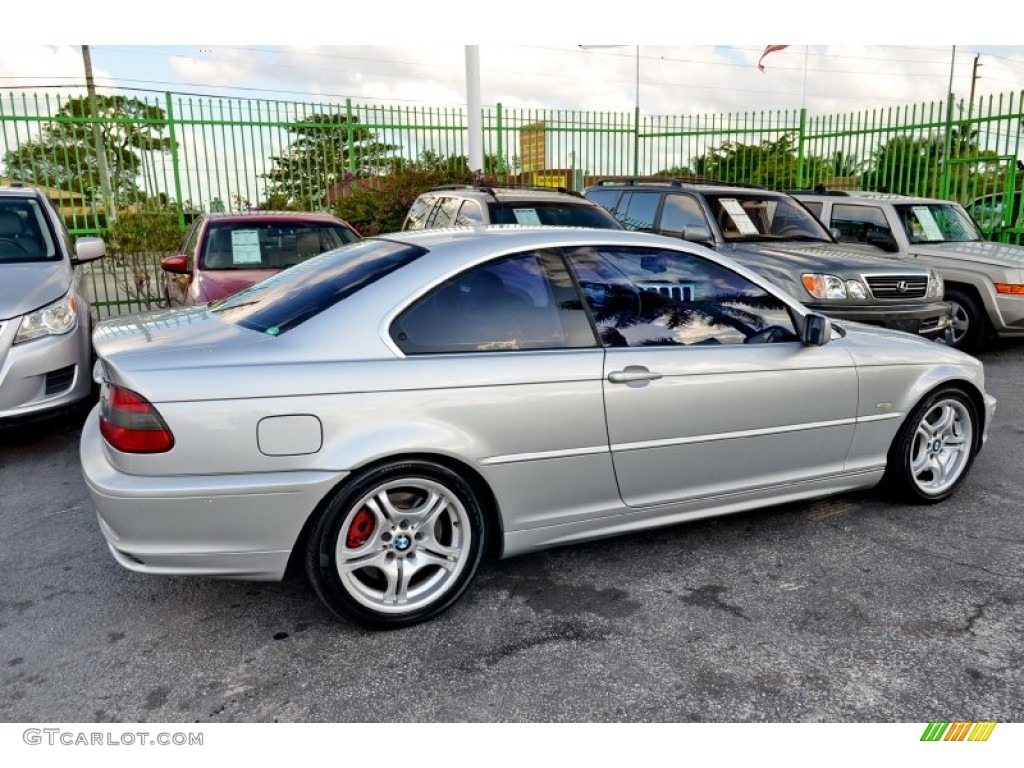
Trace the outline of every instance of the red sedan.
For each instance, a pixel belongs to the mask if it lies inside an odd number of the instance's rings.
[[[196,221],[185,236],[181,252],[163,259],[165,296],[171,306],[203,304],[227,296],[311,257],[360,239],[354,229],[344,221],[326,213],[260,212],[212,213]]]

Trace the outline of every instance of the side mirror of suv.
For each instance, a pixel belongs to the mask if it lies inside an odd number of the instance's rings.
[[[827,317],[823,315],[815,313],[810,313],[804,317],[803,329],[801,335],[801,340],[805,345],[814,346],[823,346],[831,340],[832,332],[831,320]]]
[[[688,225],[683,228],[682,239],[688,242],[692,242],[700,244],[708,244],[712,242],[712,236],[708,227],[701,225]]]

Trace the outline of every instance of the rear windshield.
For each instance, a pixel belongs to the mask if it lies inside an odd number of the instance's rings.
[[[225,320],[250,329],[276,336],[295,327],[379,279],[411,262],[426,252],[423,248],[382,240],[363,240],[310,259],[224,299],[211,303],[208,308]]]
[[[55,241],[42,209],[38,202],[30,198],[15,198],[13,196],[0,199],[0,264],[61,260],[63,256],[55,246]]]
[[[280,222],[252,221],[211,223],[207,232],[200,259],[200,268],[206,270],[281,269],[295,265],[311,257],[358,240],[359,236],[352,230],[339,224],[285,220]]]
[[[558,202],[525,202],[519,203],[491,204],[491,216],[493,224],[515,224],[583,227],[620,230],[623,228],[614,217],[598,205],[571,204]]]

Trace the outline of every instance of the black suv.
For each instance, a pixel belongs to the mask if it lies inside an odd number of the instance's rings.
[[[892,328],[935,338],[940,337],[949,321],[949,305],[942,300],[944,289],[941,275],[933,269],[894,260],[865,247],[841,245],[803,205],[786,194],[757,187],[688,180],[645,177],[603,180],[583,191],[586,198],[606,207],[627,229],[645,231],[698,243],[724,254],[769,279],[813,310],[838,318]]]
[[[565,226],[611,229],[623,229],[619,222],[600,206],[587,200],[580,194],[563,188],[533,187],[497,187],[467,184],[438,186],[419,196],[414,202],[403,224],[402,230],[409,230],[461,226],[481,226],[495,224]]]

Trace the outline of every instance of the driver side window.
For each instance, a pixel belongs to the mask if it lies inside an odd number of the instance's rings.
[[[567,255],[585,296],[605,346],[715,345],[749,343],[774,343],[798,340],[792,318],[783,301],[745,278],[719,265],[695,255],[667,249],[612,246],[586,246],[571,250]]]

